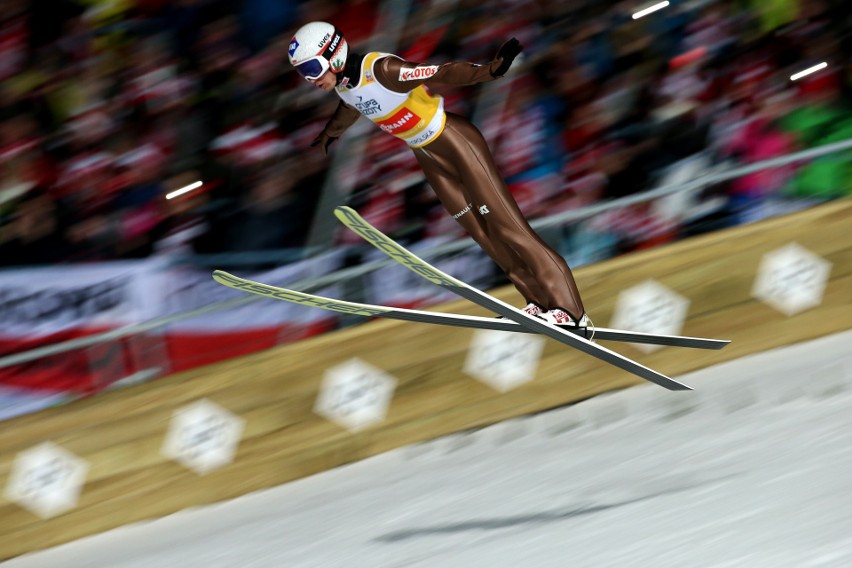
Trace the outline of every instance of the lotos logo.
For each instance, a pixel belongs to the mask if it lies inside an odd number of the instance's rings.
[[[295,37],[290,41],[288,52],[291,57],[292,57],[299,46],[299,44]]]
[[[439,66],[435,65],[430,66],[419,66],[412,69],[408,69],[404,68],[400,69],[399,78],[400,81],[405,81],[426,79],[436,74]]]
[[[385,120],[377,121],[378,126],[384,131],[395,135],[399,135],[412,129],[421,121],[421,117],[416,114],[404,106],[396,113]]]

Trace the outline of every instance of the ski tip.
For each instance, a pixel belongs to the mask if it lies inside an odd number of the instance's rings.
[[[238,283],[242,280],[235,276],[234,276],[227,272],[220,270],[214,270],[211,275],[214,281],[218,283],[226,286],[233,287],[233,284]]]
[[[349,219],[353,217],[360,217],[355,210],[347,206],[337,206],[334,211],[335,216],[342,221]]]

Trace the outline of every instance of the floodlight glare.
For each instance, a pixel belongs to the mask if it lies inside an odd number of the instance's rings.
[[[202,186],[204,182],[198,181],[184,187],[171,192],[166,195],[166,199],[171,199],[189,192]]]
[[[791,81],[795,81],[820,70],[827,68],[828,66],[827,62],[822,62],[809,68],[795,74],[790,77]]]
[[[670,5],[670,1],[666,0],[639,11],[633,14],[632,18],[635,20],[664,8]]]

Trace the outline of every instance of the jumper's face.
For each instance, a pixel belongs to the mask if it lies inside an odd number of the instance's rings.
[[[317,79],[305,79],[310,83],[327,92],[333,90],[336,84],[336,78],[333,72],[329,70],[322,75]]]

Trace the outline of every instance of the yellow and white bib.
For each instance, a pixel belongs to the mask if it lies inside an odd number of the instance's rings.
[[[343,101],[356,109],[386,132],[403,140],[411,147],[416,148],[424,146],[439,136],[443,130],[446,122],[443,97],[431,94],[421,85],[406,93],[396,93],[384,87],[374,77],[374,65],[377,59],[394,55],[372,51],[365,56],[362,64],[360,81],[352,88],[341,86],[336,87],[337,93]]]

